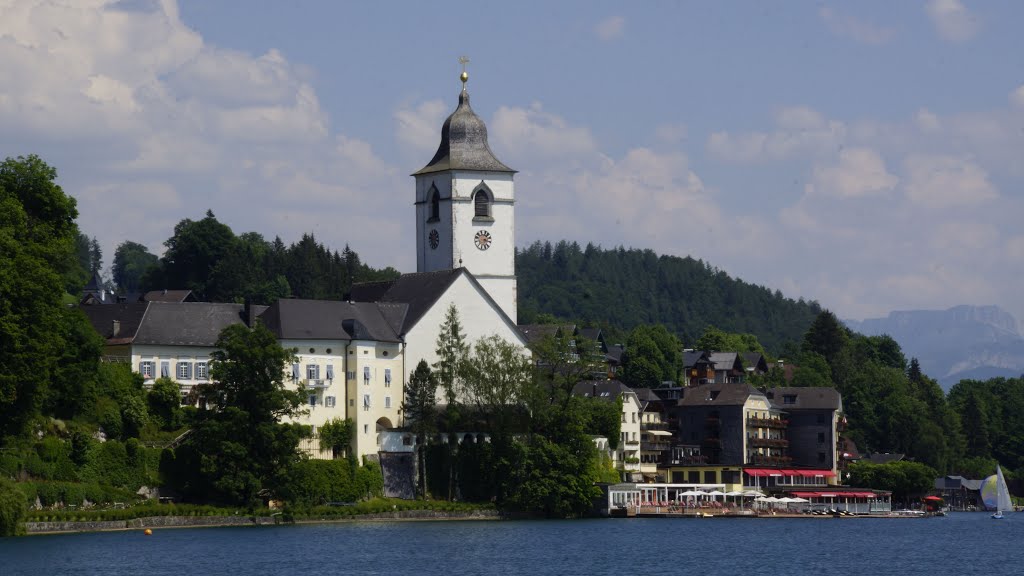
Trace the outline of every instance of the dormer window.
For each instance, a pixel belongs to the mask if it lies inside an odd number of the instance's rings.
[[[474,197],[474,218],[490,219],[492,217],[491,210],[491,199],[489,195],[485,190],[481,189],[476,191]]]

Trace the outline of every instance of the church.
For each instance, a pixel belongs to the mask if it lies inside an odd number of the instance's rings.
[[[360,457],[379,453],[388,431],[403,426],[401,410],[405,382],[420,360],[436,363],[435,343],[449,306],[457,308],[467,344],[494,335],[523,348],[527,342],[516,325],[517,309],[514,224],[514,170],[500,162],[489,147],[486,124],[472,111],[464,71],[457,107],[442,125],[440,143],[432,159],[415,173],[416,273],[405,274],[393,281],[355,284],[347,301],[281,299],[268,307],[221,303],[151,301],[82,307],[99,333],[106,339],[106,359],[130,362],[150,386],[159,376],[176,380],[184,398],[194,386],[208,381],[208,362],[219,332],[230,324],[261,322],[275,334],[282,346],[297,350],[296,362],[286,370],[286,381],[308,392],[307,414],[297,421],[317,429],[329,420],[350,418],[356,426],[350,454]],[[311,439],[302,448],[315,457],[331,457]]]

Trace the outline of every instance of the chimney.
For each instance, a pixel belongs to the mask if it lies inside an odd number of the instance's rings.
[[[120,330],[120,321],[118,320],[113,320],[112,325],[112,337],[115,338],[119,336]]]
[[[252,297],[246,297],[244,301],[244,320],[247,326],[251,328],[254,327],[256,316],[254,307],[252,303]]]

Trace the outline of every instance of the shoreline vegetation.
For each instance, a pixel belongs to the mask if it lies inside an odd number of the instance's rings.
[[[260,526],[333,522],[362,521],[469,520],[493,520],[504,517],[491,505],[438,501],[412,501],[380,498],[367,501],[330,506],[318,506],[301,510],[260,508],[255,510],[194,505],[157,504],[121,509],[95,510],[34,510],[28,514],[23,524],[25,535],[114,531],[153,528],[186,528],[236,526]]]

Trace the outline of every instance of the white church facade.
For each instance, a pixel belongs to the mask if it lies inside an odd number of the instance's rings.
[[[417,271],[391,281],[355,284],[347,301],[282,299],[267,307],[248,307],[238,304],[192,303],[142,303],[83,306],[93,325],[107,341],[107,354],[128,362],[150,383],[164,375],[176,380],[184,393],[207,380],[206,364],[220,330],[231,324],[261,322],[275,334],[283,347],[296,349],[297,359],[284,375],[288,385],[306,391],[305,415],[296,420],[317,428],[334,419],[352,419],[356,428],[350,454],[361,458],[379,452],[388,432],[404,425],[401,408],[406,380],[420,360],[436,363],[436,341],[449,307],[455,305],[468,344],[493,334],[525,350],[526,340],[516,325],[517,303],[515,269],[513,170],[498,161],[489,148],[485,123],[471,110],[464,78],[457,108],[444,122],[438,151],[430,162],[414,174]],[[311,440],[303,448],[313,457],[331,457]]]

